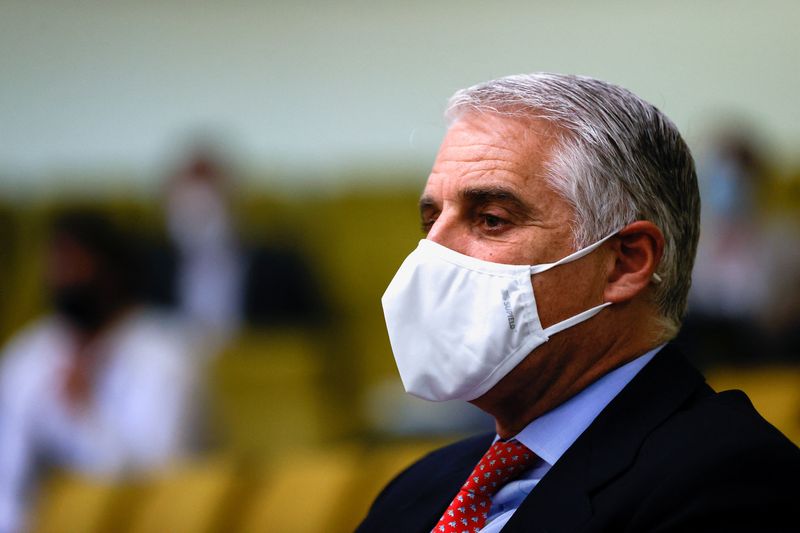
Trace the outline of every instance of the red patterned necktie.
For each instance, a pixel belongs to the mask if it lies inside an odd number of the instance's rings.
[[[537,457],[526,447],[515,440],[505,442],[497,440],[484,455],[434,528],[432,533],[478,533],[485,525],[491,504],[491,497],[507,483],[517,477],[530,466]]]

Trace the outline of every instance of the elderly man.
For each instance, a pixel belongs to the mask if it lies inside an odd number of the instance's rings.
[[[401,473],[379,496],[358,531],[365,532],[693,531],[706,529],[764,531],[796,528],[800,451],[759,416],[742,392],[715,393],[669,341],[677,334],[684,311],[698,235],[699,198],[692,155],[672,122],[661,112],[625,89],[598,80],[575,76],[536,74],[505,77],[456,92],[448,107],[449,127],[419,204],[426,237],[403,264],[382,298],[390,339],[405,388],[410,394],[436,401],[456,399],[470,401],[496,418],[496,434],[478,436],[436,451]]]

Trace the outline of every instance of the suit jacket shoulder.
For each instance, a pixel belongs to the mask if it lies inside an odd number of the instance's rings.
[[[700,373],[672,346],[668,346],[655,357],[607,407],[548,473],[520,507],[503,530],[508,532],[605,531],[641,532],[664,531],[796,531],[799,524],[794,502],[797,498],[796,481],[800,475],[800,451],[757,413],[743,393],[735,391],[718,394],[709,387]]]

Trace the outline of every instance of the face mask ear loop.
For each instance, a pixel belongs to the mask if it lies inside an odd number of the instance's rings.
[[[530,271],[531,275],[541,273],[555,267],[578,259],[590,253],[599,247],[606,241],[618,233],[618,230],[602,239],[561,259],[561,260],[551,263],[535,265],[530,267]],[[548,338],[553,335],[571,327],[592,317],[598,313],[604,308],[612,304],[612,302],[606,302],[595,307],[589,309],[544,329],[543,332]]]
[[[544,329],[543,332],[549,337],[586,320],[592,317],[601,311],[605,307],[612,305],[612,302],[606,302],[595,307],[589,309],[555,324],[554,324],[549,327]]]
[[[530,274],[536,274],[541,273],[557,266],[574,261],[592,252],[609,239],[619,232],[615,232],[594,243],[571,254],[555,262],[535,265],[530,267]]]

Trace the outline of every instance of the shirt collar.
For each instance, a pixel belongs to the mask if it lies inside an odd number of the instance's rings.
[[[588,427],[601,412],[654,356],[664,345],[664,343],[620,367],[606,374],[567,401],[534,420],[513,438],[526,446],[547,463],[552,466]]]

